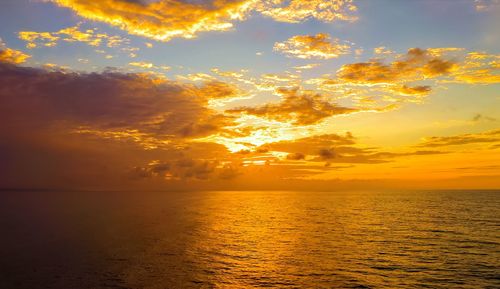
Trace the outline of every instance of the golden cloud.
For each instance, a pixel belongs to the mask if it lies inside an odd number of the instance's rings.
[[[401,56],[396,60],[388,64],[383,63],[378,60],[367,62],[356,63],[343,65],[337,73],[338,78],[342,81],[359,84],[379,84],[384,83],[389,84],[398,82],[419,80],[429,78],[434,78],[439,76],[446,75],[456,69],[456,65],[452,60],[447,60],[432,56],[427,49],[413,48],[408,50],[407,54]]]
[[[328,34],[322,33],[314,35],[300,35],[294,36],[284,42],[277,42],[274,46],[274,50],[282,53],[290,57],[295,57],[305,59],[317,58],[324,59],[336,58],[341,55],[350,53],[350,45],[346,43],[340,43],[340,40],[331,38]]]
[[[468,52],[461,66],[454,73],[454,78],[452,81],[461,83],[476,84],[491,84],[500,83],[500,55],[489,54],[481,52]]]
[[[2,49],[2,47],[0,47],[0,62],[4,62],[16,64],[22,63],[26,61],[27,59],[31,57],[31,56],[22,52],[21,51],[8,48]]]
[[[98,1],[76,0],[51,0],[54,4],[72,9],[80,16],[87,19],[104,22],[110,25],[118,27],[132,34],[148,37],[160,41],[168,41],[175,37],[194,38],[199,32],[214,31],[225,31],[232,28],[234,21],[246,19],[253,10],[278,21],[291,22],[299,22],[311,18],[315,18],[321,21],[330,22],[337,20],[356,20],[352,13],[357,10],[350,0],[334,0],[330,1],[308,0],[293,0],[289,1],[281,0],[264,1],[250,0],[218,0],[202,1],[162,0],[146,2],[135,0],[106,0]]]
[[[309,91],[301,92],[296,88],[290,89],[280,88],[277,92],[283,97],[279,103],[272,103],[257,107],[240,107],[228,110],[227,113],[243,113],[262,117],[283,122],[291,122],[296,125],[309,125],[314,124],[324,119],[335,115],[348,114],[357,111],[356,109],[339,106],[331,103],[326,100],[320,95]]]
[[[55,32],[22,31],[18,33],[18,37],[27,43],[26,47],[31,49],[39,47],[53,47],[57,45],[59,41],[63,41],[72,43],[75,42],[85,43],[90,46],[97,47],[105,45],[109,48],[119,48],[120,51],[128,53],[133,57],[138,50],[138,48],[130,46],[130,40],[117,35],[111,36],[105,33],[100,33],[97,28],[91,29],[81,29],[81,23],[75,26],[64,28]]]
[[[18,34],[20,39],[26,41],[27,43],[26,47],[31,49],[34,48],[41,46],[52,47],[56,45],[57,45],[57,40],[59,40],[59,37],[53,35],[49,32],[39,32],[27,31],[23,31]]]
[[[475,70],[471,72],[465,74],[457,75],[455,79],[457,82],[473,84],[495,84],[500,83],[500,75],[498,74],[493,74],[491,69],[483,69],[481,70]]]
[[[253,1],[239,0],[206,1],[200,4],[183,1],[156,1],[149,3],[143,3],[139,1],[107,0],[96,2],[91,2],[83,0],[53,0],[57,5],[70,8],[80,16],[92,20],[101,21],[120,28],[130,33],[143,36],[161,41],[167,41],[175,37],[192,38],[199,32],[206,31],[223,31],[232,27],[231,20],[240,20],[244,18]]]
[[[411,48],[404,54],[392,54],[388,57],[372,59],[366,62],[359,62],[342,65],[335,75],[326,75],[304,81],[307,85],[314,85],[318,91],[332,93],[347,98],[351,98],[357,102],[366,105],[377,105],[377,103],[393,103],[410,102],[421,103],[432,90],[433,85],[448,83],[479,84],[484,85],[500,83],[500,56],[483,52],[468,52],[463,48],[449,47],[423,49],[417,48]],[[380,55],[385,55],[379,48]]]

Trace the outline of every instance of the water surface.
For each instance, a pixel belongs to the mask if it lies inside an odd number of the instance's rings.
[[[0,192],[0,288],[270,288],[500,288],[500,192],[484,191],[465,191],[435,192],[267,192],[115,193],[49,192]]]

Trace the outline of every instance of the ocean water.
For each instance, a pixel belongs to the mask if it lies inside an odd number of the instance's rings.
[[[66,289],[91,288],[500,288],[500,192],[486,191],[431,191],[425,192],[187,192],[181,193],[121,192],[0,192],[0,288],[11,289],[62,288]]]

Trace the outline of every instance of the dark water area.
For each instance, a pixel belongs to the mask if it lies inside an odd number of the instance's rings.
[[[61,288],[68,289],[91,288],[500,288],[500,191],[431,191],[427,192],[323,192],[194,192],[190,193],[112,192],[0,192],[0,288],[11,289]]]

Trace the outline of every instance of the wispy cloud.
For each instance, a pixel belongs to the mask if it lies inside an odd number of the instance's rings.
[[[463,134],[459,135],[447,136],[439,136],[429,137],[425,138],[423,142],[418,146],[423,147],[440,147],[455,146],[475,144],[483,144],[487,143],[496,144],[500,143],[500,130],[492,130],[479,133]]]
[[[350,53],[350,44],[346,42],[342,42],[338,39],[332,39],[328,34],[322,33],[314,35],[300,35],[294,36],[284,42],[279,42],[275,43],[274,48],[275,51],[282,53],[290,57],[295,57],[305,59],[317,58],[324,59],[336,58],[342,55]]]
[[[228,110],[229,113],[243,113],[260,116],[285,122],[290,121],[294,124],[301,125],[308,125],[313,124],[331,116],[351,113],[358,110],[355,109],[344,107],[325,101],[322,96],[311,92],[299,92],[298,89],[278,89],[278,93],[282,95],[282,100],[278,103],[272,103],[256,107],[241,107]]]

